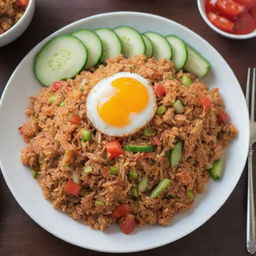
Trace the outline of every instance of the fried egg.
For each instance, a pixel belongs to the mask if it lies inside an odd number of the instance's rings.
[[[155,94],[151,85],[148,81],[138,74],[127,72],[119,72],[112,76],[101,80],[92,88],[88,95],[86,102],[87,116],[97,130],[107,135],[120,137],[132,134],[147,125],[154,115],[156,110],[156,101]]]

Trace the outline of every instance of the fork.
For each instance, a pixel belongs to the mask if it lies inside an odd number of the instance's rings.
[[[256,141],[256,123],[254,119],[255,117],[255,93],[256,67],[252,68],[248,68],[247,78],[246,91],[246,100],[250,113],[250,139],[249,143],[248,166],[248,180],[247,203],[247,233],[246,235],[247,249],[250,254],[254,254],[256,251],[256,227],[255,212],[254,197],[253,174],[252,157],[253,159],[253,145]],[[251,101],[250,98],[250,93],[251,95]]]

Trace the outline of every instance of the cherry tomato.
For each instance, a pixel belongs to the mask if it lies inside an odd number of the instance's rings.
[[[243,5],[248,9],[250,9],[255,5],[256,1],[256,0],[233,0],[236,2],[242,5]]]
[[[64,191],[68,193],[76,196],[79,192],[81,188],[81,186],[77,184],[72,180],[69,180],[65,186],[64,189]]]
[[[214,13],[208,13],[208,18],[215,26],[224,31],[232,33],[233,32],[234,24],[234,23],[225,18],[218,15]]]
[[[55,92],[60,89],[61,89],[62,85],[63,85],[63,81],[55,81],[57,82],[53,82],[51,89],[51,91]]]
[[[210,99],[207,97],[200,97],[199,100],[200,104],[206,109],[204,110],[209,110],[210,109],[212,104]]]
[[[245,6],[242,5],[233,1],[234,0],[218,0],[216,4],[217,7],[220,11],[229,16],[234,17],[239,15],[245,11]]]
[[[73,116],[70,121],[72,124],[80,124],[81,122],[81,118],[78,116]]]
[[[219,113],[216,115],[218,123],[221,124],[225,124],[229,122],[230,121],[230,117],[229,116],[226,112],[221,112],[223,113]]]
[[[28,0],[16,0],[16,5],[20,7],[24,7],[28,5]]]
[[[160,83],[156,83],[155,85],[154,83],[154,90],[156,94],[159,98],[161,98],[166,95],[166,91],[164,86]]]
[[[126,216],[122,219],[121,219],[120,223],[120,227],[123,233],[128,234],[132,232],[135,228],[136,227],[136,223],[134,215],[130,214],[129,214]]]
[[[111,141],[113,142],[109,142],[106,146],[107,154],[108,152],[108,157],[111,159],[116,157],[123,153],[121,146],[119,142],[120,141]]]
[[[127,203],[125,204],[123,204],[116,207],[113,212],[112,215],[115,218],[120,218],[124,216],[132,210],[129,204]]]
[[[234,33],[239,34],[247,34],[251,32],[255,29],[256,25],[256,22],[253,16],[248,12],[246,12],[239,16],[237,20],[235,21],[234,26]]]

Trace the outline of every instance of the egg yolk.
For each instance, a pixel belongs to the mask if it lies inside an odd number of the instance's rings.
[[[120,127],[128,125],[130,121],[131,114],[138,113],[142,111],[147,107],[149,100],[149,94],[147,90],[143,84],[134,78],[122,77],[114,80],[111,85],[115,88],[113,94],[102,98],[97,105],[97,109],[100,116],[107,124]]]

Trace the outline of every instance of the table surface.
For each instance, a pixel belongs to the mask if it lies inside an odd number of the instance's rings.
[[[255,65],[255,47],[256,39],[240,41],[231,40],[220,36],[209,28],[200,17],[195,0],[122,0],[83,0],[69,1],[53,0],[49,1],[37,0],[36,5],[36,10],[34,18],[29,28],[19,39],[5,47],[0,48],[0,96],[13,70],[25,55],[41,40],[58,29],[76,20],[95,14],[113,11],[139,11],[157,14],[169,18],[186,26],[200,35],[213,45],[223,56],[231,67],[245,90],[247,67]],[[221,209],[204,225],[184,238],[165,246],[153,250],[126,255],[139,255],[143,256],[154,255],[165,256],[169,255],[180,256],[196,255],[201,256],[248,255],[245,248],[246,206],[246,172],[244,172],[238,184],[230,197]],[[0,174],[0,200],[1,204],[0,217],[0,256],[49,256],[86,255],[90,256],[107,254],[90,251],[69,244],[55,237],[43,229],[30,219],[17,203],[11,194],[2,176]]]

